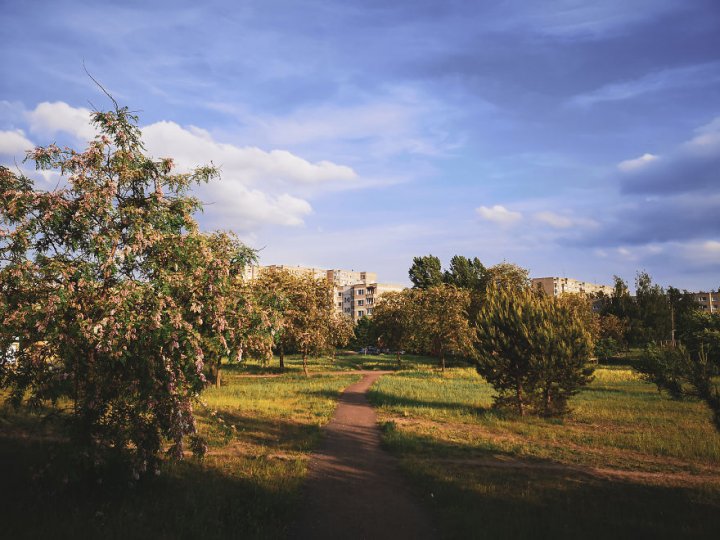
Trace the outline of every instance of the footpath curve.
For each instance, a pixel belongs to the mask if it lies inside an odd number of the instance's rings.
[[[375,412],[367,400],[367,391],[379,377],[390,372],[364,371],[362,380],[348,387],[341,396],[335,413],[323,432],[323,439],[319,449],[311,456],[306,483],[301,495],[302,515],[291,531],[290,538],[321,540],[341,538],[345,540],[364,539],[429,539],[438,537],[427,515],[412,495],[398,471],[396,460],[381,448]]]

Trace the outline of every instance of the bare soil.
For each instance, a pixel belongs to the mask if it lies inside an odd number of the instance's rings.
[[[418,540],[434,538],[438,535],[425,510],[410,492],[398,470],[396,460],[381,448],[379,431],[375,412],[367,400],[366,393],[373,383],[386,372],[363,372],[363,379],[347,388],[341,397],[333,418],[324,430],[324,437],[319,449],[310,459],[307,482],[301,495],[303,512],[291,531],[290,537],[315,540],[340,538],[344,540],[365,539],[414,539]]]

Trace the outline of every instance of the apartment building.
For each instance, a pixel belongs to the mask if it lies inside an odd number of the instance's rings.
[[[711,313],[720,313],[720,291],[711,291],[707,292],[703,292],[694,293],[692,294],[702,310]]]
[[[375,305],[381,296],[389,292],[397,292],[403,290],[403,286],[394,284],[384,283],[379,283],[375,282],[362,282],[344,286],[336,287],[335,291],[336,305],[336,310],[350,317],[356,322],[364,316],[371,317]]]
[[[533,288],[541,288],[548,296],[558,296],[564,293],[582,293],[592,295],[602,293],[609,297],[613,292],[613,286],[591,283],[570,278],[562,277],[542,277],[540,278],[532,278],[531,282]]]
[[[325,271],[328,280],[335,284],[336,287],[343,287],[359,283],[377,282],[377,274],[373,272],[335,269]]]

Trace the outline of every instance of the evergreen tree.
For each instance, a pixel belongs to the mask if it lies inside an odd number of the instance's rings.
[[[443,283],[443,276],[441,268],[441,263],[438,257],[429,254],[428,256],[414,257],[412,266],[409,270],[409,276],[414,288],[425,289],[430,287],[437,286]]]
[[[477,371],[497,390],[496,405],[512,405],[522,417],[531,409],[549,415],[563,414],[567,409],[567,400],[591,379],[592,369],[587,367],[592,341],[582,318],[570,307],[554,298],[539,294],[528,287],[522,288],[499,287],[493,284],[487,288],[485,302],[476,320],[477,332],[476,346],[478,357]]]

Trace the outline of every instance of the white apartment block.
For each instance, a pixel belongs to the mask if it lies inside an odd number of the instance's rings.
[[[581,281],[575,279],[563,277],[543,277],[539,278],[532,278],[531,282],[533,288],[541,288],[548,296],[558,296],[564,293],[582,293],[592,295],[602,293],[608,296],[612,295],[614,289],[612,286]]]
[[[372,313],[375,305],[381,296],[388,292],[398,292],[405,288],[400,285],[383,283],[374,282],[362,282],[349,285],[335,286],[335,306],[337,311],[351,318],[356,322],[365,316],[372,317]]]

